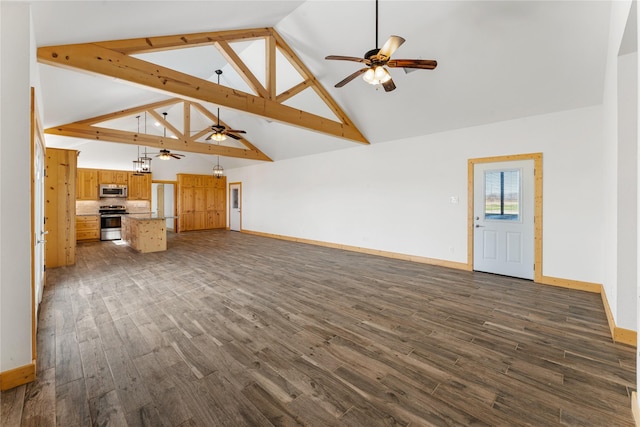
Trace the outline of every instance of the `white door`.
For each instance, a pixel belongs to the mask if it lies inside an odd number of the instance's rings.
[[[473,264],[474,270],[528,279],[534,279],[534,160],[529,160],[489,163],[475,163],[474,168],[474,233]]]
[[[33,214],[34,250],[34,258],[32,263],[34,282],[35,297],[34,306],[37,313],[37,308],[42,299],[44,285],[45,253],[45,245],[44,208],[45,204],[44,200],[45,158],[45,150],[39,135],[36,136],[33,163],[34,161],[33,178],[34,187],[32,190],[33,197],[32,204]]]
[[[241,231],[241,183],[231,183],[229,187],[230,189],[229,195],[230,199],[230,211],[229,215],[230,219],[230,230],[235,231]]]

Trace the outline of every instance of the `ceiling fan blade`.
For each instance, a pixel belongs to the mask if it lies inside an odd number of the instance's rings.
[[[385,91],[388,92],[392,91],[396,89],[396,87],[392,79],[390,79],[386,82],[382,83],[382,85]]]
[[[233,139],[238,140],[242,139],[241,137],[228,132],[226,133],[224,133],[228,136]]]
[[[378,55],[388,58],[393,54],[393,52],[405,42],[405,39],[401,37],[392,35],[385,43],[380,51]]]
[[[246,134],[246,131],[242,130],[238,130],[228,129],[224,132],[228,133],[232,132],[233,133],[237,133]]]
[[[435,69],[437,66],[437,61],[433,60],[409,59],[397,59],[395,60],[389,60],[386,65],[390,67],[408,68],[427,69]]]
[[[346,77],[346,78],[336,84],[335,87],[338,88],[342,87],[354,79],[368,70],[370,68],[363,68],[359,70]]]
[[[357,62],[363,63],[367,65],[371,65],[371,61],[369,60],[370,59],[347,56],[334,55],[330,55],[325,57],[326,60],[341,60]]]
[[[170,154],[171,157],[179,160],[180,159],[182,158],[178,155],[172,154]]]

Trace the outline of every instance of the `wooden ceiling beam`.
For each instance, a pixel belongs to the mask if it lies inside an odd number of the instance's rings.
[[[134,145],[141,145],[155,148],[222,156],[255,160],[268,161],[273,161],[259,150],[249,149],[244,149],[219,145],[209,144],[145,134],[141,134],[118,130],[93,126],[74,124],[67,125],[51,128],[45,130],[46,134],[79,138],[109,142],[123,143]]]
[[[304,80],[304,81],[276,96],[276,100],[278,103],[282,103],[296,95],[312,85],[310,80]]]
[[[338,116],[344,123],[332,120],[278,103],[273,100],[263,98],[221,86],[211,82],[129,56],[94,43],[43,47],[38,48],[38,62],[60,67],[82,70],[124,80],[132,83],[149,87],[161,92],[173,94],[188,100],[204,101],[264,117],[276,121],[361,143],[368,144],[367,140],[346,116]],[[339,112],[342,111],[329,96],[325,101],[329,100]],[[282,50],[284,41],[280,39],[278,43]],[[321,85],[314,79],[314,88]]]
[[[226,41],[215,42],[216,47],[227,61],[236,71],[245,82],[254,92],[256,94],[262,97],[268,97],[268,92],[242,60]]]
[[[265,79],[266,83],[265,84],[268,94],[268,98],[272,100],[276,100],[276,43],[274,37],[267,37],[265,40]]]
[[[178,139],[185,139],[187,135],[186,135],[171,124],[166,118],[167,117],[162,116],[154,110],[148,110],[149,114],[163,127],[170,130]]]
[[[289,61],[292,65],[303,77],[311,82],[310,86],[312,87],[317,94],[331,110],[335,115],[335,116],[349,127],[356,128],[355,124],[351,120],[338,104],[337,104],[326,90],[298,57],[282,37],[274,30],[270,29],[272,36],[276,41],[279,50]]]
[[[213,44],[217,42],[231,40],[235,41],[242,40],[249,40],[262,38],[271,35],[269,28],[258,28],[256,29],[233,30],[216,32],[197,33],[178,35],[138,38],[120,40],[97,42],[96,45],[125,54],[136,54],[190,47]]]

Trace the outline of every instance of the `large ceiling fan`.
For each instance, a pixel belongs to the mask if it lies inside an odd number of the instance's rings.
[[[241,137],[234,134],[245,134],[246,132],[242,130],[227,129],[225,126],[220,124],[220,110],[218,106],[217,113],[217,123],[211,126],[213,133],[204,140],[214,140],[219,142],[225,140],[227,135],[232,138],[238,140],[242,139]],[[222,74],[222,70],[219,69],[214,71],[217,75],[218,85],[220,84],[220,75]]]
[[[342,87],[360,75],[364,73],[363,79],[367,82],[374,85],[381,84],[386,92],[393,91],[396,87],[388,71],[385,66],[392,68],[417,69],[435,69],[437,65],[437,61],[433,60],[413,59],[403,59],[391,60],[391,55],[405,42],[404,38],[392,35],[385,43],[382,48],[371,49],[365,53],[363,58],[335,55],[330,55],[325,57],[326,60],[343,60],[364,63],[367,67],[357,70],[335,85],[336,89]],[[376,26],[375,28],[376,46],[378,46],[378,0],[376,0]]]
[[[154,157],[158,157],[162,160],[168,160],[172,158],[176,159],[180,159],[186,155],[181,154],[171,153],[170,150],[165,149],[161,149],[160,152]]]

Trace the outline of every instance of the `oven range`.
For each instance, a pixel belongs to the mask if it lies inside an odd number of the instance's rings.
[[[125,205],[105,205],[99,207],[100,219],[100,240],[121,240],[121,215],[127,214]]]

